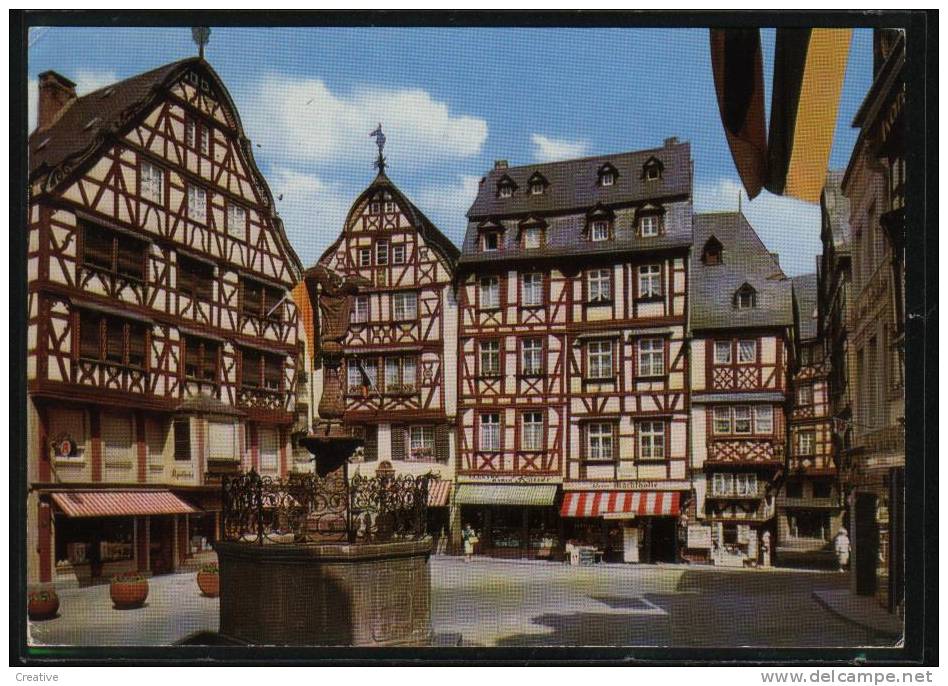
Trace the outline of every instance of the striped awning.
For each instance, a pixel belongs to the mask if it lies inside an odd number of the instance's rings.
[[[533,485],[500,485],[478,484],[460,484],[455,495],[455,502],[460,505],[512,505],[535,506],[549,506],[553,505],[557,489],[556,485],[537,484]]]
[[[679,514],[680,493],[676,491],[608,491],[594,492],[583,491],[579,492],[567,492],[564,497],[561,509],[561,517],[595,517],[622,514],[645,516],[675,516]]]
[[[61,491],[51,493],[52,500],[67,517],[95,517],[186,514],[201,512],[166,490],[138,490],[80,491]]]
[[[452,482],[442,479],[434,480],[429,483],[428,500],[428,507],[443,507],[447,506],[451,490]]]

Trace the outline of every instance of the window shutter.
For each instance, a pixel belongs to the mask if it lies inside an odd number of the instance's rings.
[[[392,460],[405,460],[407,451],[406,428],[403,426],[392,426],[391,434],[392,452]]]
[[[449,436],[448,425],[440,424],[435,427],[435,432],[434,441],[435,459],[439,462],[447,462],[450,454],[449,445]]]
[[[365,429],[364,458],[364,462],[374,462],[378,460],[378,444],[377,435],[378,427],[375,425],[367,425]]]
[[[612,442],[613,461],[618,463],[619,457],[619,425],[620,424],[616,423],[612,425]]]
[[[189,419],[179,419],[174,421],[173,427],[174,439],[174,456],[176,460],[191,460],[190,439],[190,423]]]

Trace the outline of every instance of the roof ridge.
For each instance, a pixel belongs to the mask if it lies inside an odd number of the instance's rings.
[[[537,162],[512,166],[501,169],[494,168],[489,171],[488,174],[492,171],[501,171],[508,172],[511,170],[515,170],[539,167],[547,167],[562,164],[567,164],[607,158],[648,153],[681,147],[690,145],[690,141],[681,141],[671,145],[664,145],[651,148],[621,151],[623,152],[606,153],[594,155],[543,162]]]

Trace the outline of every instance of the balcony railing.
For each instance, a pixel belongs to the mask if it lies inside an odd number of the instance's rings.
[[[71,383],[110,390],[132,393],[145,393],[148,387],[148,375],[144,368],[111,361],[81,358],[73,365]]]
[[[707,462],[720,463],[748,464],[759,463],[783,463],[785,447],[783,441],[743,439],[733,440],[715,440],[709,443]]]
[[[286,394],[277,389],[270,389],[265,387],[245,386],[239,386],[237,393],[237,406],[245,408],[277,410],[281,410],[285,408]]]

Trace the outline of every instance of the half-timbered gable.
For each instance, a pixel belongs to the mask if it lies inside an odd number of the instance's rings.
[[[692,308],[689,319],[691,334],[691,465],[697,493],[695,516],[712,526],[712,549],[693,552],[711,557],[717,564],[757,563],[765,533],[771,537],[777,488],[786,464],[788,371],[793,361],[793,309],[790,279],[783,274],[775,255],[770,254],[741,213],[695,214],[694,233],[695,251],[702,256],[691,263]]]
[[[205,60],[192,57],[76,97],[72,82],[50,71],[40,76],[40,125],[29,138],[29,388],[37,431],[35,484],[145,484],[194,489],[194,499],[217,488],[221,474],[236,469],[250,446],[255,467],[274,474],[285,473],[296,394],[299,349],[297,308],[288,296],[302,268],[284,233],[269,190],[255,163],[236,108],[219,77]],[[174,534],[184,541],[188,524],[181,518]],[[49,443],[51,429],[61,441],[52,449]]]
[[[343,382],[346,399],[345,423],[360,427],[368,434],[361,471],[373,470],[380,460],[392,458],[397,470],[434,470],[450,479],[453,475],[454,418],[456,413],[457,307],[452,282],[459,251],[382,172],[353,203],[339,237],[322,255],[320,264],[340,274],[364,279],[366,284],[354,298],[349,329],[344,342]]]
[[[460,339],[459,480],[469,483],[515,483],[562,484],[567,491],[637,489],[687,488],[687,414],[685,325],[691,233],[690,147],[671,138],[661,149],[520,167],[498,163],[482,182],[472,207],[459,270]],[[661,159],[665,175],[647,179],[643,169],[651,159]],[[491,498],[472,490],[468,504]],[[670,493],[668,514],[678,514]]]

